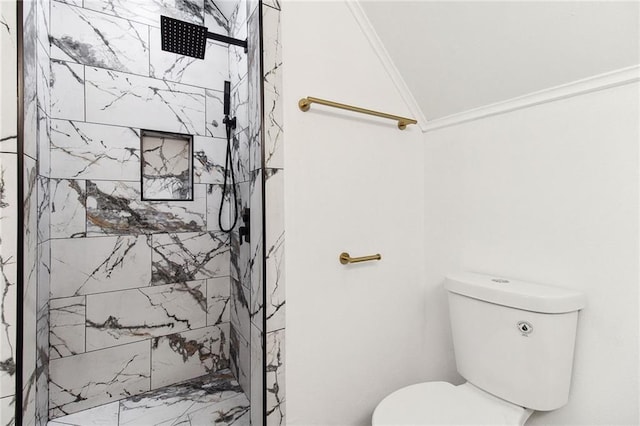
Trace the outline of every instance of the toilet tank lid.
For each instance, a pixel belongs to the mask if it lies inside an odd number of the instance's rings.
[[[495,276],[491,276],[468,272],[458,272],[450,274],[446,277],[445,287],[448,291],[469,297],[514,308],[543,313],[564,313],[583,309],[586,303],[586,298],[584,294],[576,290],[522,281]]]

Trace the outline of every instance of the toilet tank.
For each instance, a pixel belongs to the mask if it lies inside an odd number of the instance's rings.
[[[566,404],[569,396],[578,314],[585,304],[585,295],[575,290],[465,272],[448,275],[444,286],[448,292],[453,341],[458,372],[469,382],[489,393],[518,405],[536,410],[554,410]]]

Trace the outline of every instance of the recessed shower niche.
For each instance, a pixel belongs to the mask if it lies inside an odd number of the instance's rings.
[[[146,130],[142,130],[141,135],[141,194],[142,200],[154,200],[158,201],[177,200],[189,201],[193,200],[193,135],[188,135]]]

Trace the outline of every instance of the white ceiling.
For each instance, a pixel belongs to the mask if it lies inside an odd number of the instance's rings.
[[[435,1],[386,1],[360,0],[361,5],[427,119],[431,120],[573,81],[640,63],[640,2],[636,1]]]

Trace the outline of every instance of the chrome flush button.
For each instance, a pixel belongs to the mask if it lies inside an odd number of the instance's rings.
[[[517,323],[518,330],[521,332],[522,336],[528,337],[528,335],[532,333],[533,329],[532,325],[529,323],[525,321],[521,321]]]

